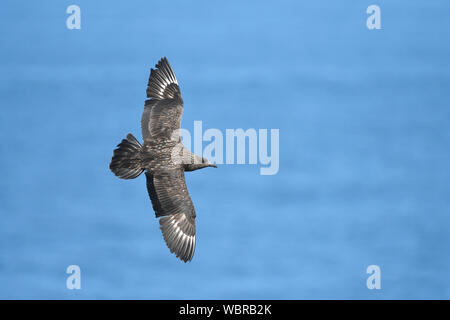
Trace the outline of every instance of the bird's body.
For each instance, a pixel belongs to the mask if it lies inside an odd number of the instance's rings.
[[[110,168],[114,174],[123,179],[131,179],[135,178],[145,171],[148,191],[156,217],[160,217],[160,223],[163,236],[169,249],[185,262],[192,259],[195,248],[195,236],[196,232],[195,221],[196,213],[191,199],[187,190],[184,174],[185,171],[192,171],[206,167],[216,167],[205,159],[192,153],[183,147],[179,136],[179,132],[183,110],[183,102],[177,80],[166,58],[162,58],[151,72],[147,89],[147,98],[141,120],[142,135],[144,140],[143,146],[131,133],[118,145],[110,164]]]

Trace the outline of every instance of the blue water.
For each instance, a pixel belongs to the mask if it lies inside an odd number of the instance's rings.
[[[0,7],[0,106],[0,298],[81,299],[111,298],[166,299],[345,299],[450,298],[450,103],[450,3],[446,1],[376,1],[381,9],[382,29],[370,31],[366,27],[368,1],[119,1],[10,1],[3,1]],[[193,262],[184,265],[166,249],[148,198],[144,176],[128,181],[118,179],[107,169],[114,147],[129,131],[140,138],[140,122],[149,70],[161,56],[169,57],[181,85],[185,106],[182,126],[191,130],[194,120],[203,120],[203,128],[280,128],[280,173],[261,177],[258,165],[223,165],[187,174],[187,183],[197,211],[197,247]],[[81,30],[66,29],[66,7],[73,3],[81,7]],[[81,290],[66,289],[66,267],[73,264],[81,267]],[[366,268],[373,263],[381,268],[381,290],[368,290]]]

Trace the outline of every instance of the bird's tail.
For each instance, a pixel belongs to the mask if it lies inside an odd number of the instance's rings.
[[[110,170],[118,177],[124,179],[132,179],[138,177],[144,170],[142,167],[142,158],[141,154],[142,146],[132,134],[128,134],[126,138],[121,141],[117,146],[114,152],[111,162],[109,166]]]

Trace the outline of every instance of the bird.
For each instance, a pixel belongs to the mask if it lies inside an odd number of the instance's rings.
[[[156,218],[158,218],[163,237],[168,248],[176,257],[185,262],[192,261],[196,244],[196,213],[193,203],[186,186],[185,173],[208,167],[217,167],[215,163],[210,163],[206,158],[196,155],[183,146],[179,132],[184,105],[179,85],[174,72],[166,57],[162,57],[155,66],[155,69],[151,68],[146,93],[147,98],[145,102],[141,122],[143,145],[130,133],[117,146],[113,153],[109,168],[116,176],[122,179],[135,179],[145,171],[147,189]]]

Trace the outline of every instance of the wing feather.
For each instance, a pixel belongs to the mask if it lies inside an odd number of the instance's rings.
[[[163,57],[155,66],[156,69],[151,69],[148,83],[147,92],[147,97],[150,98],[161,100],[169,98],[174,98],[176,93],[180,93],[178,82],[174,73],[166,57]]]
[[[160,218],[159,222],[165,242],[172,253],[185,262],[192,260],[195,249],[195,237],[196,233],[195,220],[196,215],[194,206],[187,190],[183,170],[181,168],[169,170],[158,170],[153,173],[146,171],[147,183],[147,188],[156,216]]]
[[[174,139],[178,139],[178,136],[172,137],[173,132],[181,127],[181,119],[183,111],[183,101],[176,77],[166,57],[164,57],[156,64],[155,69],[151,69],[150,75],[147,88],[147,97],[151,99],[146,100],[144,110],[141,121],[142,134],[144,141],[148,141]]]

